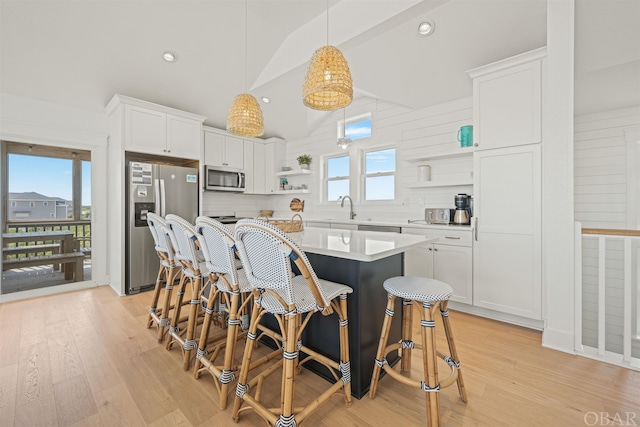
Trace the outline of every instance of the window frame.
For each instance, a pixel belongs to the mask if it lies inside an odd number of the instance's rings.
[[[359,191],[361,195],[358,199],[360,204],[381,205],[395,205],[399,204],[398,178],[398,149],[396,143],[392,144],[386,144],[359,150],[360,173]],[[393,195],[394,195],[393,199],[377,200],[366,200],[366,178],[371,177],[377,177],[380,176],[394,176]],[[366,174],[366,155],[369,153],[388,150],[395,150],[395,164],[394,171],[385,173]]]
[[[353,142],[372,138],[374,136],[373,127],[373,120],[371,111],[366,113],[360,114],[355,116],[351,116],[342,120],[338,120],[337,125],[337,138],[343,138],[345,135],[345,127],[351,124],[363,121],[369,120],[371,124],[370,129],[370,135],[360,138],[352,139]]]
[[[328,186],[330,181],[347,180],[350,191],[351,192],[352,185],[353,181],[353,173],[352,160],[349,152],[343,152],[345,151],[332,154],[326,155],[322,157],[323,166],[322,185],[322,204],[329,204],[336,203],[336,201],[328,201]],[[337,176],[330,179],[328,175],[329,160],[332,159],[343,158],[341,157],[346,157],[349,163],[349,176]]]
[[[398,147],[396,141],[391,143],[379,144],[364,148],[351,147],[347,150],[343,151],[337,151],[321,156],[322,162],[321,193],[319,200],[322,205],[328,206],[337,202],[328,200],[328,159],[348,156],[350,168],[349,185],[350,190],[349,195],[355,203],[362,205],[394,206],[402,204],[398,184]],[[366,153],[378,151],[383,151],[390,149],[394,149],[396,155],[394,172],[385,174],[394,176],[394,199],[390,200],[365,200],[365,171]]]

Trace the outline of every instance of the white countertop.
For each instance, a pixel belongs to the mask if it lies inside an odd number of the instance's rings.
[[[345,219],[307,218],[303,216],[303,222],[320,223],[345,224],[362,225],[391,226],[406,228],[417,228],[422,229],[426,228],[441,229],[450,229],[465,230],[469,231],[473,230],[473,225],[439,224],[428,224],[423,221],[416,220],[417,222],[400,221],[367,219],[361,220],[356,219],[354,220]]]
[[[398,254],[426,243],[435,241],[438,237],[381,232],[305,227],[303,232],[287,233],[305,252],[331,256],[341,258],[367,262],[373,261]]]

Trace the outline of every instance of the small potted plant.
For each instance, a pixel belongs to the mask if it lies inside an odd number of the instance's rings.
[[[304,154],[297,157],[297,160],[302,169],[309,169],[312,159],[311,155],[305,154]]]

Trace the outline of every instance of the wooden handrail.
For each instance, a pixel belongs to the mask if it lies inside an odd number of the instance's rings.
[[[582,234],[595,235],[605,235],[628,236],[633,236],[640,237],[640,230],[615,229],[588,228],[582,228]]]

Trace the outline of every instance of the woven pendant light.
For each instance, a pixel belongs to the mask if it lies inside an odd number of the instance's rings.
[[[229,110],[227,121],[227,130],[230,132],[240,136],[255,137],[263,135],[264,131],[264,126],[262,112],[259,104],[255,97],[247,93],[237,95],[232,105]]]
[[[327,0],[327,45],[316,50],[309,64],[303,88],[303,103],[308,107],[319,110],[334,110],[345,107],[351,103],[353,95],[352,79],[348,64],[340,50],[328,44],[328,31],[329,9]]]
[[[253,137],[257,137],[263,135],[264,131],[264,125],[262,112],[260,106],[255,97],[248,93],[244,93],[236,96],[234,101],[229,110],[227,120],[227,131],[240,136]],[[247,3],[245,0],[245,89],[246,91],[247,67]]]
[[[323,46],[316,51],[310,61],[303,89],[303,103],[308,107],[319,110],[334,110],[345,107],[351,103],[353,95],[352,79],[348,64],[340,50],[333,46]]]

